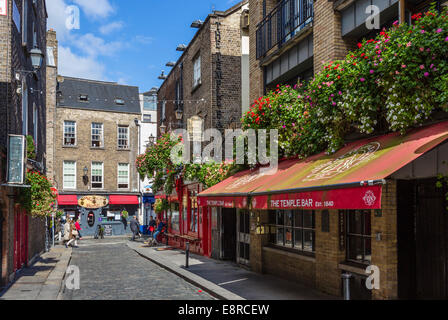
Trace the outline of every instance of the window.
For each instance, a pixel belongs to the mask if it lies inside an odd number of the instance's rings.
[[[143,109],[147,111],[157,111],[157,95],[153,95],[151,96],[143,96],[144,105]]]
[[[92,162],[92,170],[91,177],[92,185],[92,189],[102,189],[103,187],[103,163],[101,162]]]
[[[33,104],[33,135],[36,148],[37,148],[38,144],[38,109],[35,104],[34,102]]]
[[[150,123],[152,119],[151,115],[149,114],[144,114],[143,117],[143,122]]]
[[[116,98],[115,101],[116,104],[119,105],[124,105],[125,103],[124,99],[118,98]]]
[[[89,99],[88,95],[82,94],[80,95],[79,96],[79,101],[84,102],[88,102],[89,100]]]
[[[129,164],[120,164],[122,163],[118,164],[118,188],[121,189],[128,189],[129,187]]]
[[[103,140],[103,124],[99,123],[92,123],[91,130],[91,147],[94,148],[99,148],[104,147]]]
[[[163,122],[166,118],[166,101],[163,101],[162,104],[161,121]]]
[[[22,81],[22,134],[26,136],[28,133],[28,92],[27,85],[26,81]]]
[[[119,126],[118,129],[118,148],[121,149],[129,149],[129,127],[125,126]]]
[[[179,208],[179,204],[177,203],[171,203],[170,212],[170,229],[173,231],[180,231],[179,218],[180,220]]]
[[[368,210],[348,210],[345,215],[346,219],[346,228],[347,260],[350,261],[366,264],[370,264],[371,260],[371,212]]]
[[[74,161],[64,161],[63,164],[63,189],[76,189],[76,162]]]
[[[201,84],[201,59],[200,54],[194,61],[194,65],[193,84],[193,88],[194,88]]]
[[[76,144],[76,122],[72,121],[64,121],[64,146],[75,146]]]
[[[298,210],[278,210],[270,213],[271,225],[275,231],[272,235],[271,239],[271,243],[280,246],[294,249],[305,252],[315,252],[315,215],[314,211]]]

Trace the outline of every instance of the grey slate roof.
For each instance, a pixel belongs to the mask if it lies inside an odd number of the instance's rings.
[[[59,77],[61,81],[58,81],[57,96],[57,107],[91,110],[111,112],[131,113],[140,114],[141,112],[139,97],[139,87],[121,85],[117,83],[75,78],[67,77]],[[88,95],[88,102],[80,101],[80,95]],[[116,98],[124,100],[124,105],[120,105],[115,102]]]

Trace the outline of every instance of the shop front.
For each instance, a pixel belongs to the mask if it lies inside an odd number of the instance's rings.
[[[448,226],[444,188],[437,188],[437,175],[443,173],[448,175],[448,167],[443,167],[443,159],[448,160],[448,121],[410,131],[405,137],[395,133],[354,142],[349,144],[333,155],[319,154],[303,160],[290,160],[279,163],[278,171],[272,174],[255,170],[242,172],[199,194],[199,204],[210,207],[233,208],[243,212],[247,201],[249,220],[249,265],[254,271],[271,274],[309,285],[332,295],[342,296],[342,274],[351,275],[350,283],[352,299],[448,298],[447,268],[448,262],[446,250],[447,238],[444,227]],[[380,280],[369,290],[366,281],[372,270],[378,270]],[[238,258],[244,250],[245,236],[237,235]],[[246,224],[245,217],[240,215],[235,224],[238,234]]]
[[[104,236],[119,236],[132,233],[128,227],[128,223],[134,215],[138,215],[139,205],[139,200],[137,195],[110,195],[106,196],[96,195],[76,195],[62,194],[58,196],[58,205],[59,209],[64,211],[65,215],[73,219],[79,219],[82,230],[81,232],[82,236],[94,236],[101,226],[104,230]]]

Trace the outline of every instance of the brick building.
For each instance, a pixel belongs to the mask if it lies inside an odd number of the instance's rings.
[[[11,172],[7,175],[7,158],[12,155],[12,148],[8,148],[8,135],[25,136],[29,135],[34,139],[36,147],[36,157],[33,162],[31,158],[18,172],[17,178],[22,178],[26,168],[37,170],[45,174],[46,161],[45,156],[46,140],[45,136],[46,118],[45,108],[46,100],[46,63],[44,55],[46,51],[46,37],[47,15],[45,1],[41,0],[36,1],[28,0],[23,1],[10,0],[2,2],[0,10],[0,186],[0,288],[14,279],[15,272],[31,262],[41,253],[45,250],[45,222],[39,219],[33,219],[20,207],[18,198],[22,189],[21,183],[11,182]],[[32,62],[31,57],[35,52],[43,60],[38,68]],[[18,159],[17,164],[22,163]]]
[[[292,281],[301,282],[330,294],[341,296],[343,289],[342,275],[350,275],[351,299],[444,299],[448,298],[447,255],[445,248],[448,242],[444,228],[447,224],[445,189],[436,187],[438,174],[448,174],[448,168],[442,161],[448,157],[447,122],[440,118],[438,123],[414,130],[404,137],[391,134],[349,143],[334,156],[316,155],[302,161],[294,160],[280,161],[278,173],[273,176],[262,175],[256,170],[239,173],[214,187],[199,194],[200,206],[207,206],[202,209],[238,222],[228,230],[224,230],[224,239],[218,239],[220,256],[248,266],[254,271],[276,275]],[[367,30],[364,23],[367,16],[364,11],[369,4],[377,5],[380,10],[380,29],[388,26],[400,18],[408,22],[410,15],[430,5],[427,1],[332,1],[250,0],[250,94],[252,101],[279,84],[295,84],[299,80],[306,80],[321,69],[322,62],[343,58],[361,38],[373,36],[378,30]],[[368,268],[378,267],[380,279],[372,291],[366,287]],[[399,140],[391,144],[392,137]]]
[[[213,128],[223,133],[227,129],[239,129],[241,116],[249,107],[249,66],[248,1],[245,0],[223,12],[215,11],[207,16],[204,22],[196,20],[191,26],[199,29],[188,46],[179,46],[178,50],[184,51],[175,64],[158,91],[158,135],[177,129],[184,129],[188,131],[190,138],[196,141],[202,140],[202,135],[205,130]],[[200,254],[211,255],[212,250],[211,231],[211,221],[218,218],[206,214],[197,205],[196,197],[203,187],[194,181],[185,181],[176,188],[176,195],[167,195],[172,203],[171,208],[166,216],[172,237],[170,244],[184,248],[186,240],[190,242],[192,251]]]
[[[52,148],[48,148],[50,168],[55,186],[59,192],[58,207],[71,217],[79,218],[83,227],[82,235],[94,235],[100,224],[105,228],[106,235],[121,235],[129,231],[121,212],[127,211],[130,218],[139,213],[140,198],[139,181],[135,165],[139,147],[138,127],[140,123],[141,114],[138,88],[115,83],[59,76],[51,81],[57,87],[49,90],[49,94],[56,97],[52,105],[48,107],[53,118],[49,120],[49,138]],[[57,45],[53,38],[53,50],[57,58]],[[53,77],[58,73],[52,73]]]

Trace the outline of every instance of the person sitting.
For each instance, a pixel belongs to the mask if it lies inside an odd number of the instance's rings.
[[[157,237],[162,231],[164,228],[165,224],[159,219],[157,219],[157,228],[153,236],[154,240],[155,240],[156,244],[158,244]]]
[[[150,236],[152,236],[155,230],[157,225],[156,226],[156,222],[152,216],[150,216],[150,219],[148,227],[149,235]]]

